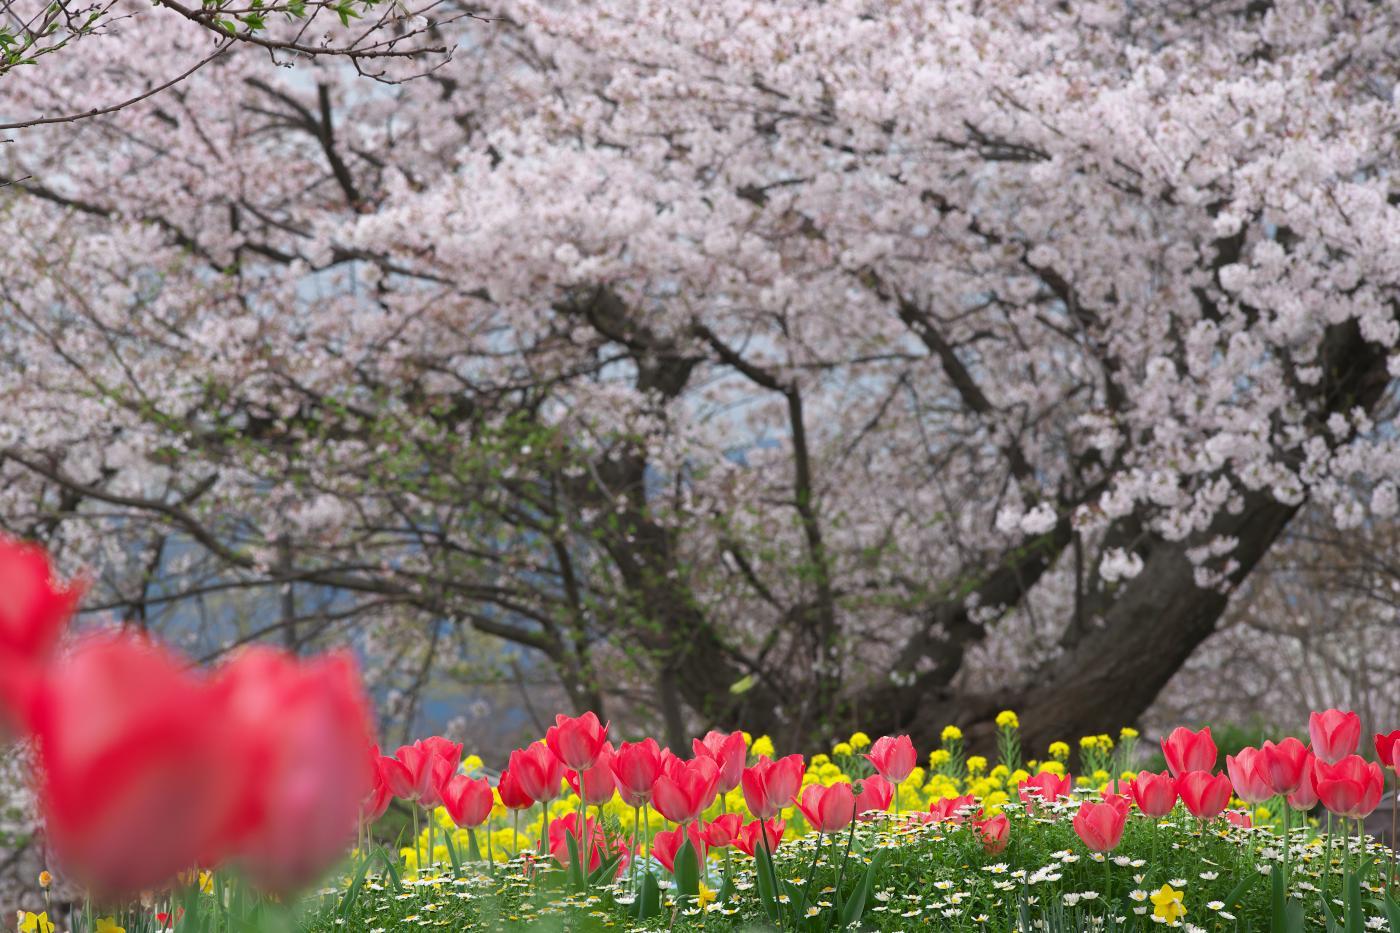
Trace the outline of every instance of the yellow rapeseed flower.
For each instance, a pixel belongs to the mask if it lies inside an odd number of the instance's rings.
[[[936,749],[930,752],[929,757],[930,765],[935,768],[948,762],[951,757],[950,753],[945,749]]]
[[[1066,772],[1065,764],[1062,761],[1056,760],[1040,763],[1040,772],[1048,772],[1060,777],[1064,776]]]
[[[963,734],[957,726],[953,725],[946,725],[941,732],[941,740],[945,743],[963,739]]]
[[[1120,731],[1120,738],[1125,739],[1133,739],[1139,737],[1139,732],[1131,727],[1123,727]]]
[[[811,767],[818,767],[830,763],[830,759],[829,756],[823,753],[817,753],[812,756],[809,763]]]
[[[998,727],[1004,729],[1019,729],[1019,719],[1017,714],[1011,710],[1004,710],[997,715],[995,722]]]
[[[1066,760],[1071,752],[1068,744],[1062,741],[1055,741],[1050,744],[1048,751],[1051,758],[1061,761]]]
[[[833,754],[837,756],[849,756],[853,755],[853,747],[848,743],[842,742],[836,744],[833,748]]]
[[[979,774],[985,771],[988,763],[986,758],[982,756],[970,756],[966,762],[966,767],[969,774]]]
[[[773,742],[770,737],[766,735],[762,735],[752,741],[751,747],[751,751],[755,756],[762,755],[772,758],[775,753]]]
[[[1098,747],[1098,740],[1097,736],[1082,736],[1079,743],[1082,749],[1092,749]]]
[[[871,745],[871,739],[865,732],[858,731],[853,733],[849,740],[849,744],[854,748],[858,750],[867,747]]]
[[[1173,925],[1187,912],[1183,904],[1184,892],[1177,891],[1168,884],[1164,884],[1161,889],[1151,895],[1151,900],[1154,905],[1153,916]]]

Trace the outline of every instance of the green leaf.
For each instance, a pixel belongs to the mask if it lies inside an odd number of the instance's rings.
[[[883,869],[885,850],[877,852],[860,880],[845,903],[841,913],[841,924],[843,928],[858,922],[863,915],[877,874]]]
[[[610,858],[601,862],[598,868],[589,875],[587,883],[589,887],[594,887],[613,879],[618,864],[621,858],[621,853],[617,853]]]
[[[747,675],[734,683],[729,688],[729,692],[734,695],[742,694],[752,689],[756,682],[754,675]]]
[[[1230,892],[1224,900],[1225,910],[1232,910],[1238,905],[1245,894],[1259,876],[1257,872],[1249,871],[1242,879]]]
[[[570,880],[576,888],[583,889],[585,885],[585,881],[583,873],[584,869],[579,855],[578,842],[575,836],[571,833],[565,834],[569,857],[569,867],[568,872]]]
[[[780,915],[775,891],[773,885],[773,871],[772,864],[767,852],[761,844],[755,847],[755,854],[757,885],[761,902],[769,919],[776,922]]]
[[[682,844],[676,855],[674,865],[674,876],[677,884],[678,890],[681,895],[697,898],[699,891],[699,870],[697,854],[687,838]]]
[[[1344,927],[1347,933],[1364,933],[1365,927],[1365,913],[1361,896],[1360,879],[1357,873],[1353,873],[1347,878],[1345,898],[1346,911]]]
[[[646,920],[660,913],[661,898],[659,884],[652,872],[648,871],[642,875],[639,895],[637,900],[635,916],[640,920]]]

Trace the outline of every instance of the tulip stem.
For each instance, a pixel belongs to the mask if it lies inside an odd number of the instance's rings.
[[[1284,886],[1286,892],[1290,879],[1290,851],[1291,847],[1290,840],[1290,813],[1291,809],[1286,802],[1282,810],[1283,834],[1283,866]]]
[[[1393,889],[1395,884],[1396,864],[1396,851],[1400,844],[1400,839],[1397,839],[1397,802],[1400,797],[1400,765],[1397,765],[1393,772],[1396,777],[1396,786],[1392,792],[1392,830],[1390,839],[1391,861],[1390,870],[1388,876],[1388,884]]]
[[[418,820],[418,807],[415,805],[410,807],[412,816],[414,845],[415,869],[415,878],[421,874],[421,847]]]
[[[520,811],[517,809],[512,809],[513,824],[512,828],[511,849],[514,857],[520,855],[519,836],[519,825]]]
[[[779,891],[776,874],[776,868],[773,858],[773,848],[769,841],[768,824],[760,815],[758,821],[758,834],[763,844],[767,858],[774,899],[778,899]]]
[[[542,816],[542,829],[539,844],[541,856],[548,854],[550,850],[549,835],[549,826],[548,801],[541,800]]]
[[[808,903],[811,889],[815,879],[814,877],[824,835],[822,831],[818,830],[817,839],[807,877],[804,884],[802,901],[795,916],[795,924],[800,923]]]
[[[639,826],[641,819],[641,806],[634,806],[634,820],[631,851],[629,862],[629,890],[635,895],[636,864],[638,856],[638,850],[637,846]]]
[[[1324,868],[1322,876],[1322,895],[1325,900],[1330,884],[1330,879],[1332,872],[1331,854],[1333,841],[1332,814],[1330,810],[1328,811],[1327,832],[1327,837]]]
[[[428,839],[427,844],[427,856],[429,871],[433,871],[433,866],[435,859],[435,810],[431,808],[426,809]]]
[[[842,861],[838,871],[836,883],[836,901],[838,905],[842,903],[841,889],[844,879],[844,874],[851,852],[856,825],[854,817],[851,822],[846,846]],[[837,911],[833,909],[828,926],[828,930],[836,922]]]

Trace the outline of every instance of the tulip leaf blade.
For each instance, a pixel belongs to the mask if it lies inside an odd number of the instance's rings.
[[[600,864],[601,865],[589,875],[587,881],[589,887],[593,887],[602,883],[614,874],[621,857],[619,852]]]
[[[648,919],[660,913],[660,888],[656,878],[651,871],[647,871],[641,876],[640,891],[637,899],[636,910],[637,919],[642,920]]]
[[[776,921],[779,916],[776,894],[773,884],[774,872],[772,862],[767,851],[761,845],[755,847],[754,852],[756,866],[757,886],[761,902],[767,915],[770,920]]]
[[[695,898],[699,895],[699,869],[697,853],[687,838],[682,844],[675,857],[674,866],[674,875],[679,893],[684,896]]]
[[[863,875],[842,907],[840,921],[842,929],[858,922],[863,915],[873,887],[875,876],[882,870],[885,853],[883,849],[875,854]]]
[[[585,885],[583,864],[580,858],[577,837],[572,833],[566,832],[565,836],[569,858],[568,874],[571,882],[577,889],[583,889]]]

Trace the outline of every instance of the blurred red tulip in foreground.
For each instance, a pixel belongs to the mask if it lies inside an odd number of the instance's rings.
[[[62,868],[104,896],[124,894],[161,885],[181,870],[209,861],[253,828],[258,815],[253,788],[255,748],[225,712],[218,692],[206,681],[189,673],[182,658],[133,636],[91,636],[54,665],[35,704],[33,721],[42,771],[41,798],[50,842]]]
[[[360,807],[374,785],[374,768],[366,752],[372,741],[371,717],[355,662],[346,654],[336,653],[305,660],[265,647],[249,648],[221,669],[215,679],[223,719],[237,727],[256,767],[251,786],[256,803],[256,821],[249,833],[233,849],[251,878],[266,891],[289,892],[310,883],[342,857],[355,836]]]
[[[26,728],[43,670],[80,598],[83,587],[74,583],[62,584],[56,579],[46,552],[38,546],[0,535],[0,736]]]

